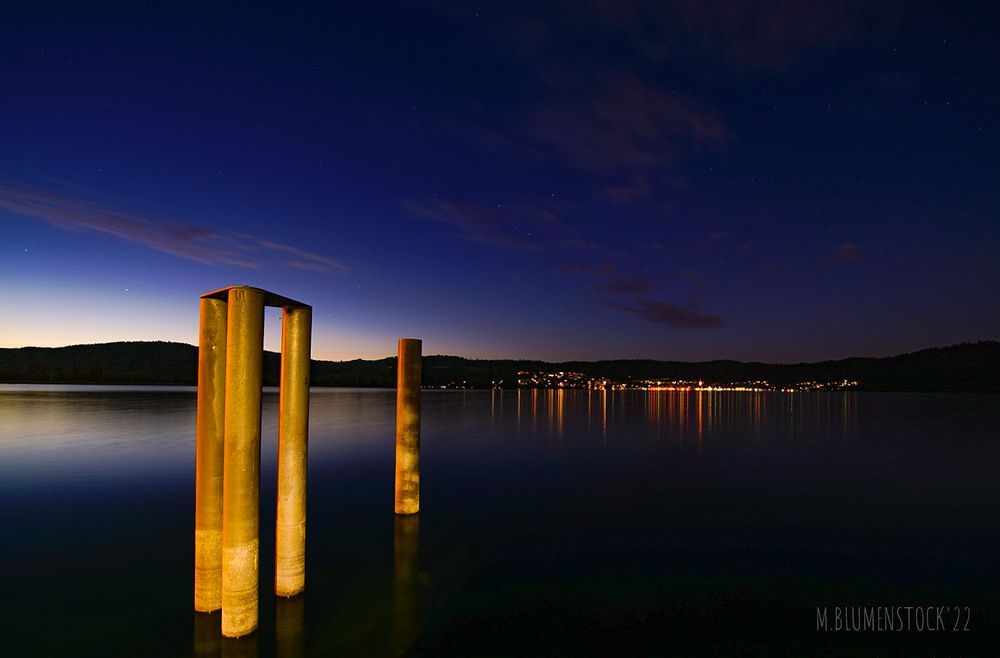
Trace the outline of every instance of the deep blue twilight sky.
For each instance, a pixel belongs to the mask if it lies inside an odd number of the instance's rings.
[[[1000,336],[1000,21],[992,3],[852,4],[681,0],[670,4],[585,0],[547,3],[329,3],[308,9],[288,5],[136,3],[4,4],[0,17],[0,347],[149,339],[197,342],[198,294],[227,285],[252,284],[314,305],[314,357],[339,359],[391,355],[398,335],[424,338],[424,352],[478,357],[735,359],[790,361],[886,354]],[[268,346],[278,347],[280,310],[267,315]]]

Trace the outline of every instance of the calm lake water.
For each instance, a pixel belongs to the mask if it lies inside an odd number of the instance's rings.
[[[947,656],[1000,655],[1000,396],[832,393],[789,394],[544,391],[426,391],[423,396],[421,515],[397,522],[393,514],[394,390],[313,389],[311,401],[306,595],[276,602],[272,594],[277,394],[264,394],[260,630],[247,640],[221,641],[217,615],[196,615],[192,608],[195,392],[193,388],[0,386],[0,654],[7,656],[381,656],[912,655]],[[836,606],[946,606],[944,630],[916,632],[817,632],[817,606],[826,607],[832,628]]]

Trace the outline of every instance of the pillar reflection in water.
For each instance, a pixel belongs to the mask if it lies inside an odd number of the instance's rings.
[[[223,637],[221,640],[221,658],[258,658],[259,654],[258,645],[258,634],[254,633],[249,635],[237,638]]]
[[[198,658],[216,658],[220,655],[221,649],[220,621],[222,615],[199,612],[195,612],[193,622],[193,657]]]
[[[192,655],[197,658],[258,658],[259,653],[258,634],[253,634],[239,638],[224,638],[220,632],[221,615],[195,612],[193,622]],[[275,649],[273,654],[265,653],[280,658],[304,658],[307,654],[305,626],[305,595],[301,595],[290,598],[275,597]]]
[[[277,597],[275,601],[275,612],[276,616],[275,625],[275,654],[277,658],[304,658],[306,654],[305,619],[305,595],[301,595],[290,598]]]
[[[418,570],[419,538],[419,515],[395,516],[394,533],[394,558],[392,616],[393,620],[392,649],[394,655],[403,655],[415,641],[420,629],[420,574]]]

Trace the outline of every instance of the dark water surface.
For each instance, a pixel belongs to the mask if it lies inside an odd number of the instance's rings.
[[[397,522],[392,512],[395,391],[314,389],[311,404],[306,595],[277,602],[272,595],[277,397],[273,390],[264,397],[260,630],[248,639],[221,642],[218,615],[195,615],[192,605],[195,389],[0,386],[0,654],[7,656],[386,656],[906,655],[947,656],[1000,655],[1000,396],[980,395],[675,393],[552,391],[423,393],[422,510],[419,517]],[[825,606],[833,627],[835,606],[946,606],[946,629],[896,632],[817,632],[817,606]]]

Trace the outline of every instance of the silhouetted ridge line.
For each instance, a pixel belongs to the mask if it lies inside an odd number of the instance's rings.
[[[574,372],[621,382],[648,379],[703,380],[707,383],[765,380],[778,387],[808,380],[820,381],[859,380],[863,391],[1000,391],[1000,341],[984,341],[929,349],[883,358],[853,358],[813,363],[777,364],[723,360],[700,362],[633,360],[578,361],[555,363],[533,360],[480,360],[451,356],[424,356],[424,386],[436,387],[462,383],[469,388],[491,388],[494,382],[502,382],[505,389],[517,387],[518,372]],[[120,342],[49,348],[0,348],[0,383],[141,384],[195,385],[197,372],[197,347],[185,343],[159,342]],[[374,360],[312,361],[312,385],[316,386],[369,387],[393,387],[395,380],[395,357]],[[267,385],[278,384],[279,355],[268,351],[264,356],[264,380]]]

